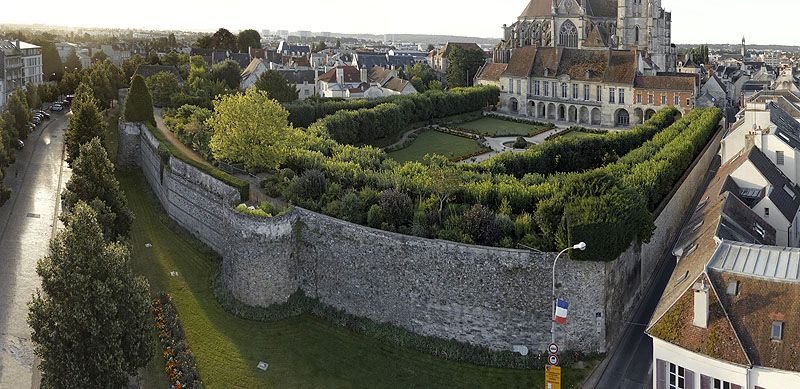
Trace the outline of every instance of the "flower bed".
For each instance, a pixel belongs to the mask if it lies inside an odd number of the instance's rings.
[[[153,299],[153,309],[159,341],[163,349],[162,355],[165,361],[165,371],[169,377],[172,389],[183,389],[202,388],[202,382],[198,373],[193,355],[189,348],[175,307],[169,294],[160,293],[158,298]]]

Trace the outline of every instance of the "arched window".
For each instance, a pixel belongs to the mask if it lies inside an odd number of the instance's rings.
[[[638,43],[639,43],[640,39],[640,31],[639,26],[636,26],[635,29],[635,42]]]
[[[571,21],[567,20],[561,25],[559,37],[559,42],[561,46],[568,47],[578,47],[578,38],[577,29],[575,25]]]

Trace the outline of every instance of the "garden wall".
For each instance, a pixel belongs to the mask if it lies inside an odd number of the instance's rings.
[[[290,295],[301,288],[307,295],[351,314],[397,325],[419,334],[457,340],[505,351],[515,344],[526,344],[542,351],[549,341],[551,306],[551,267],[555,254],[475,246],[397,234],[350,223],[298,208],[282,216],[270,219],[237,214],[231,205],[241,201],[235,189],[172,157],[160,158],[157,141],[146,128],[121,122],[119,160],[120,165],[139,166],[170,217],[221,254],[223,261],[223,283],[239,301],[254,307],[286,302]],[[563,256],[557,267],[557,294],[570,302],[568,324],[557,329],[557,341],[563,349],[602,351],[619,335],[620,326],[638,299],[640,287],[661,257],[656,250],[667,245],[683,219],[663,210],[656,222],[658,228],[650,245],[634,246],[614,262],[574,262]],[[664,209],[684,209],[697,188],[692,179],[692,183],[676,193]],[[708,170],[702,157],[694,169]]]

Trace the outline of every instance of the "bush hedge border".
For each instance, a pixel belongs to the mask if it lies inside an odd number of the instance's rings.
[[[171,142],[167,138],[159,129],[148,123],[146,125],[148,129],[159,142],[159,153],[163,159],[169,156],[173,157],[196,168],[218,180],[226,184],[235,188],[239,191],[241,198],[239,202],[245,202],[249,200],[250,184],[246,181],[235,177],[215,167],[200,163],[187,156]],[[162,160],[166,166],[167,160]]]

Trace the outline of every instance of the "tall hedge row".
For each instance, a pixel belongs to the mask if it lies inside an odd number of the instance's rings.
[[[283,104],[289,113],[289,121],[295,127],[307,128],[318,120],[342,110],[353,110],[374,108],[378,105],[392,101],[399,96],[386,97],[370,100],[363,99],[343,100],[338,100],[334,99],[328,100],[312,100],[312,99]]]
[[[490,86],[467,88],[456,88],[446,91],[430,91],[425,93],[399,96],[388,102],[381,103],[371,108],[364,108],[356,110],[341,110],[323,118],[311,125],[310,130],[328,135],[337,142],[347,144],[362,144],[386,137],[394,136],[405,130],[409,129],[412,124],[480,110],[490,105],[496,104],[499,98],[499,89]]]
[[[640,146],[659,132],[673,123],[678,112],[673,106],[661,110],[645,123],[627,131],[613,132],[597,137],[587,137],[561,138],[543,143],[521,153],[504,153],[483,163],[480,167],[487,169],[495,173],[510,174],[518,177],[533,173],[546,175],[558,172],[569,172],[580,171],[611,163],[621,156]]]

